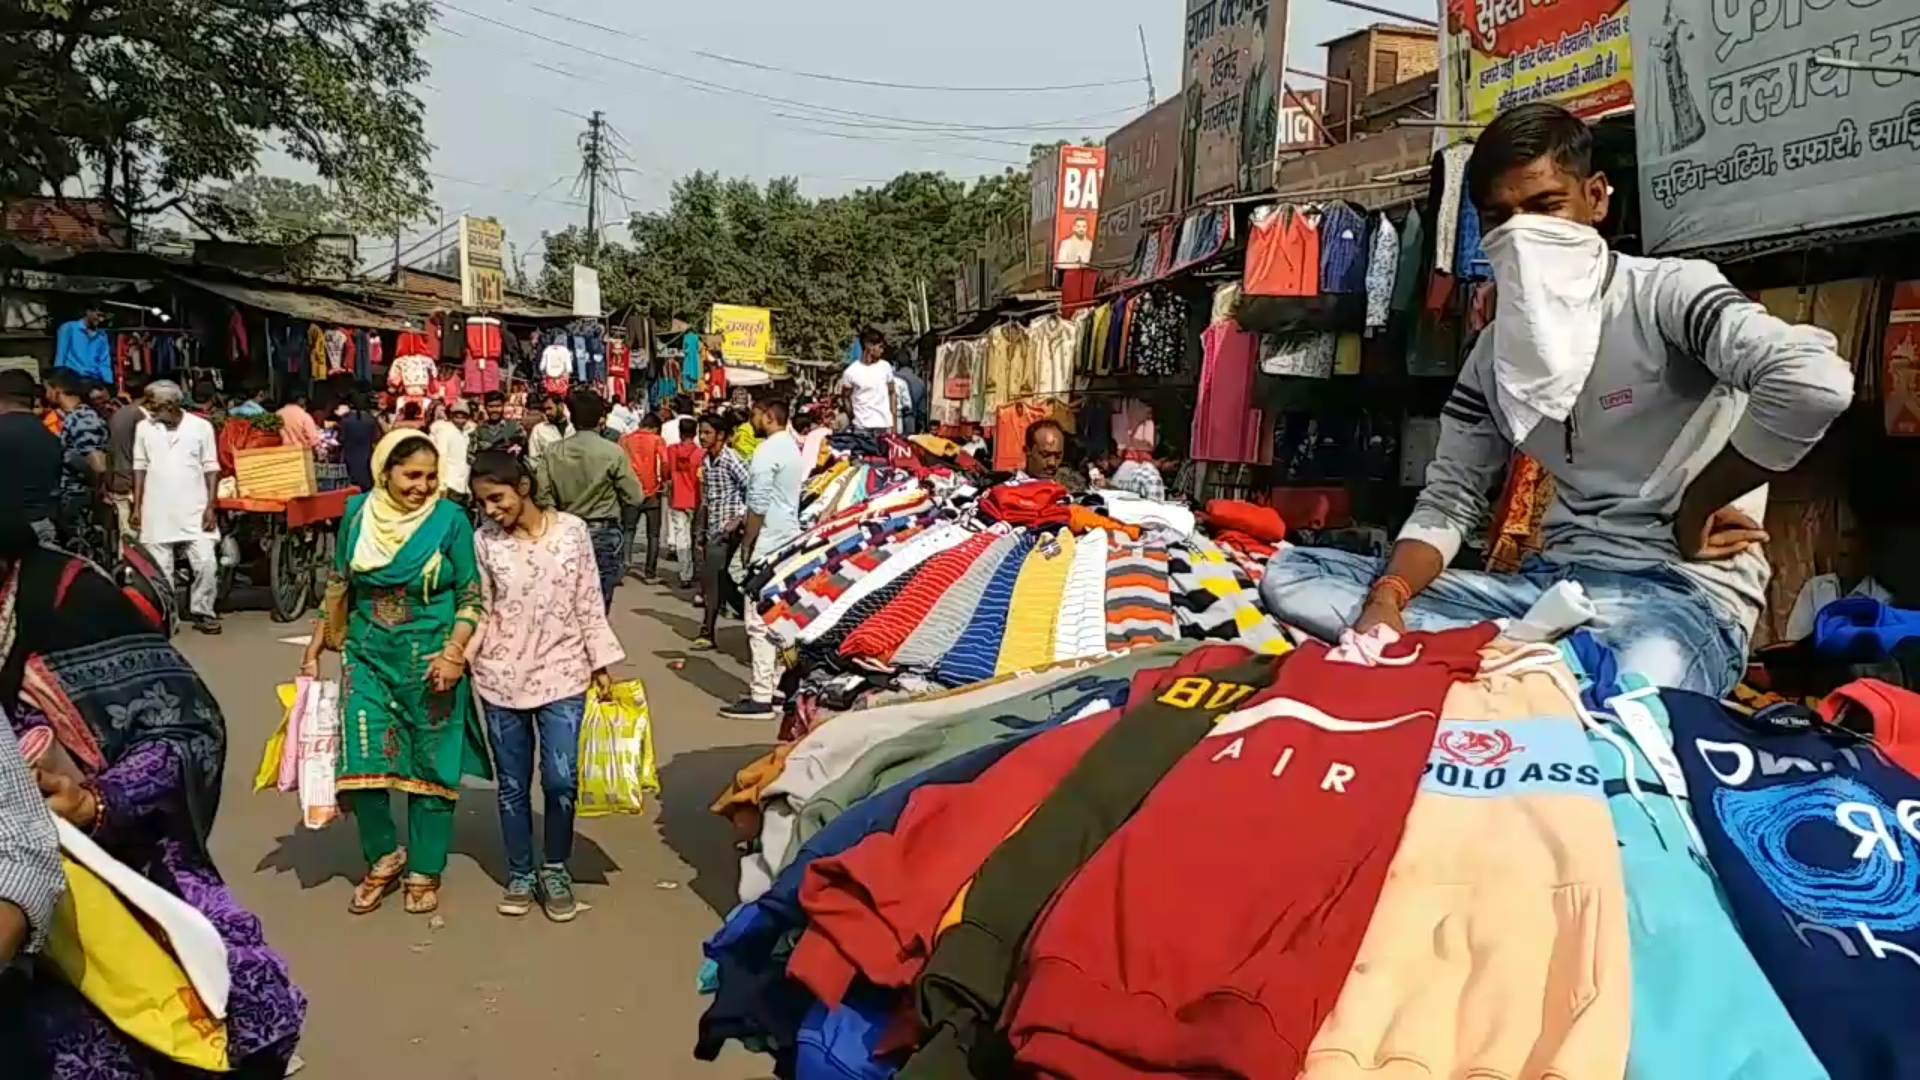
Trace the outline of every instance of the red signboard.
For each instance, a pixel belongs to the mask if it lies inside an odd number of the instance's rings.
[[[1084,267],[1092,264],[1107,157],[1105,147],[1069,147],[1061,148],[1053,228],[1053,265],[1057,268]]]

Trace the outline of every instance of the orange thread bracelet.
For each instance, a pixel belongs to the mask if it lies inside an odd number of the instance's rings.
[[[1376,579],[1369,593],[1369,598],[1384,591],[1395,595],[1399,607],[1403,609],[1410,603],[1413,593],[1411,586],[1404,578],[1398,575],[1389,574]]]

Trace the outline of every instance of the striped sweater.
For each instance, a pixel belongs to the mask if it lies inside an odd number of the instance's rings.
[[[932,557],[896,599],[853,628],[839,647],[841,656],[848,660],[885,666],[892,664],[896,653],[941,599],[1000,537],[993,533],[973,533],[958,546]]]
[[[996,674],[1007,674],[1053,662],[1061,606],[1074,559],[1075,539],[1071,532],[1063,529],[1049,537],[1041,538],[1020,571],[1011,599],[1006,627],[995,668]]]
[[[923,670],[931,669],[946,655],[969,624],[989,584],[999,569],[1019,547],[1020,537],[1013,533],[997,534],[994,542],[929,609],[924,620],[909,635],[894,654],[894,663],[897,668]]]
[[[988,582],[971,619],[935,670],[935,679],[945,685],[958,686],[985,680],[995,676],[1000,649],[1017,580],[1037,541],[1036,534],[1021,529],[1017,545]]]
[[[837,625],[843,615],[871,593],[892,583],[910,570],[918,569],[930,558],[965,541],[970,534],[963,526],[949,522],[937,522],[916,533],[903,532],[871,550],[865,560],[849,560],[868,567],[868,572],[849,584],[798,636],[803,644],[818,640],[821,634]]]
[[[1106,647],[1113,650],[1176,640],[1180,635],[1174,618],[1170,591],[1169,560],[1166,544],[1155,540],[1123,541],[1116,539],[1108,554],[1105,583]]]
[[[1259,652],[1280,655],[1292,649],[1275,619],[1264,610],[1256,586],[1218,546],[1197,534],[1171,548],[1170,573],[1175,617],[1183,637],[1232,641]]]
[[[1105,529],[1093,529],[1077,538],[1067,584],[1062,596],[1055,639],[1054,660],[1065,660],[1096,656],[1107,651],[1105,611],[1106,572],[1109,558],[1108,537]]]

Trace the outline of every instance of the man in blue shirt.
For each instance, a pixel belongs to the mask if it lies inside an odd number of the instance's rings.
[[[107,386],[115,384],[109,337],[101,327],[105,317],[99,307],[90,307],[82,318],[62,325],[58,330],[55,368],[69,370]]]
[[[758,560],[769,559],[802,534],[798,510],[808,470],[801,459],[801,449],[789,427],[788,403],[782,399],[773,399],[756,403],[752,415],[753,426],[762,439],[750,460],[744,529],[741,544],[741,564],[750,567]],[[744,619],[749,639],[752,671],[748,698],[722,710],[721,716],[744,719],[769,718],[775,715],[773,700],[780,674],[779,651],[757,611],[757,597],[749,595],[745,601]]]

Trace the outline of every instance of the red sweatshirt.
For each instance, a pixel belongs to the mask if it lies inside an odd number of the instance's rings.
[[[1293,1078],[1320,1023],[1333,1006],[1363,937],[1428,756],[1447,689],[1479,671],[1478,649],[1494,636],[1491,625],[1437,634],[1410,634],[1403,645],[1420,651],[1410,666],[1362,669],[1325,660],[1325,646],[1309,645],[1283,668],[1273,696],[1229,716],[1161,782],[1134,816],[1056,898],[1030,943],[1024,984],[1009,1007],[1008,1034],[1019,1062],[1041,1074],[1091,1080],[1153,1074]]]

